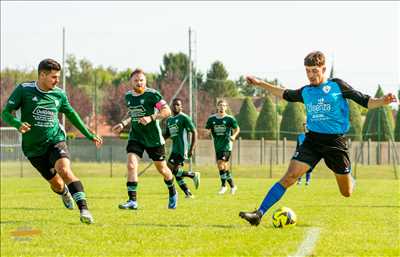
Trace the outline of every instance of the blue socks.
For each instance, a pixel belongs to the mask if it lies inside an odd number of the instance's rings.
[[[286,189],[278,182],[274,184],[267,194],[258,210],[262,215],[273,205],[278,201],[280,200],[283,195],[286,191]]]

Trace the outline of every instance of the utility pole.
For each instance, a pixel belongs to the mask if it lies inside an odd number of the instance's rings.
[[[189,42],[188,57],[189,65],[188,69],[189,81],[189,115],[193,120],[193,101],[192,80],[192,47],[191,43],[192,39],[192,31],[190,27],[189,28]],[[192,170],[193,161],[191,157],[190,159],[189,166],[189,170]],[[190,135],[193,136],[193,135],[194,134]]]
[[[66,93],[66,68],[65,51],[65,27],[63,27],[62,34],[62,88]],[[65,130],[65,114],[62,114],[62,125]]]

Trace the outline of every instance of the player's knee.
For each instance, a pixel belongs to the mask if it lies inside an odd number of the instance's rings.
[[[285,177],[281,179],[280,183],[286,188],[290,187],[292,185],[297,182],[298,178],[299,177],[294,174],[289,174],[291,175],[285,176]]]

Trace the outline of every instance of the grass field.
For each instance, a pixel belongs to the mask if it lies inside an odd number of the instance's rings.
[[[399,181],[394,179],[358,179],[354,195],[350,198],[343,198],[340,194],[333,176],[324,171],[314,176],[310,186],[293,186],[273,209],[283,206],[291,207],[298,215],[298,226],[287,229],[274,229],[271,224],[271,210],[266,214],[260,226],[252,227],[238,217],[239,210],[254,210],[263,198],[267,190],[277,180],[254,175],[257,171],[257,167],[244,167],[242,171],[236,168],[238,191],[236,195],[216,195],[220,183],[213,168],[204,168],[202,183],[200,189],[195,191],[196,199],[185,199],[181,192],[178,208],[174,210],[167,210],[167,191],[160,176],[151,171],[140,179],[138,198],[139,202],[139,211],[124,211],[117,208],[118,204],[126,200],[125,179],[121,172],[111,179],[102,173],[86,173],[97,166],[75,164],[74,166],[75,172],[81,176],[87,193],[89,204],[96,223],[89,226],[80,224],[78,211],[66,210],[57,195],[51,193],[46,182],[36,175],[21,178],[4,176],[2,171],[1,188],[1,256],[177,256],[288,256],[296,253],[310,229],[317,228],[320,233],[311,256],[400,256],[400,202]],[[360,172],[370,173],[373,178],[379,167],[361,167]],[[193,183],[187,182],[193,189]],[[387,170],[387,178],[391,173]]]

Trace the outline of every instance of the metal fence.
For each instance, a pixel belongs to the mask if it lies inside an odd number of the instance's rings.
[[[283,165],[288,164],[295,150],[296,145],[296,141],[278,140],[244,140],[239,138],[234,144],[231,160],[233,166],[247,165],[252,166],[266,166]],[[93,143],[85,139],[76,139],[68,141],[69,148],[71,155],[71,160],[75,163],[100,163],[109,168],[111,173],[114,165],[125,164],[126,160],[126,147],[127,141],[119,138],[105,138],[103,146],[98,150]],[[353,165],[356,163],[364,165],[392,165],[395,167],[399,165],[399,159],[400,143],[386,142],[373,142],[369,141],[361,142],[353,142],[349,141],[349,151]],[[19,144],[14,144],[16,139],[5,139],[3,134],[0,150],[1,170],[1,175],[7,174],[7,170],[14,169],[18,170],[17,174],[23,174],[25,169],[30,166],[29,161],[24,157]],[[212,140],[199,140],[195,155],[192,161],[197,165],[205,165],[216,164],[215,155]],[[151,162],[146,153],[144,154],[143,162]],[[166,149],[168,153],[170,149],[170,141],[167,141]]]

